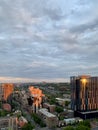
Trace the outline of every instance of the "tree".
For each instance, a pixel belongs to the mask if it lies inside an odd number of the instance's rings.
[[[67,108],[70,103],[70,101],[65,101],[65,105]]]
[[[41,126],[42,127],[46,127],[46,125],[36,113],[33,113],[32,115],[35,122]]]
[[[78,125],[81,125],[86,126],[90,128],[91,127],[90,122],[89,120],[84,120],[84,121],[79,123]]]
[[[3,117],[7,115],[8,113],[9,115],[9,112],[5,110],[0,110],[0,117]]]
[[[70,126],[68,126],[63,129],[64,130],[75,130],[74,127]]]
[[[16,109],[18,106],[17,102],[13,101],[12,101],[11,105],[12,109]]]
[[[64,120],[65,117],[61,115],[59,116],[59,120]]]
[[[29,124],[25,124],[22,128],[22,130],[31,130],[35,128],[32,124],[31,126],[31,123],[27,123]]]
[[[41,120],[37,114],[33,113],[32,115],[35,122],[39,124],[40,124]]]
[[[50,98],[49,102],[52,106],[52,104],[56,104],[56,99],[52,97],[53,98]]]
[[[90,130],[90,128],[86,126],[82,125],[78,125],[80,126],[77,126],[75,130]]]
[[[2,102],[0,100],[0,108],[2,108]]]
[[[60,113],[64,111],[62,107],[56,106],[55,111],[58,113]]]
[[[46,127],[46,124],[42,121],[40,121],[40,126],[42,127]]]

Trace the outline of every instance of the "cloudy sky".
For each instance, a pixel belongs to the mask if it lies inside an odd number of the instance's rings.
[[[60,81],[64,82],[69,79],[70,76],[74,75],[87,74],[98,75],[98,0],[0,0],[0,81],[30,81],[28,80],[37,81]]]

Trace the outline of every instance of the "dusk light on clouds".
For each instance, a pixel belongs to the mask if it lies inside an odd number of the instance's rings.
[[[69,79],[70,76],[74,75],[83,74],[87,74],[98,75],[98,0],[0,0],[0,81],[21,81],[19,80],[26,81],[33,81],[37,82],[42,81],[64,82]]]

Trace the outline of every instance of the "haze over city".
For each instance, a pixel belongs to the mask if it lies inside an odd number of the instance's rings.
[[[70,1],[64,0],[6,0],[0,0],[0,81],[6,82],[11,81],[33,81],[38,82],[42,81],[53,82],[63,82],[68,81],[70,76],[75,75],[87,74],[98,75],[98,56],[97,58],[98,52],[98,0],[68,0]]]

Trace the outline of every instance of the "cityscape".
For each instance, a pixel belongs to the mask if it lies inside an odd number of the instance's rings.
[[[10,130],[8,129],[15,130],[55,130],[53,129],[62,130],[70,130],[75,128],[81,130],[83,126],[84,130],[90,130],[90,129],[94,130],[98,129],[98,77],[93,77],[89,75],[83,75],[79,76],[74,76],[70,77],[70,84],[69,82],[65,83],[49,83],[45,82],[35,83],[1,83],[0,86],[0,126],[1,130],[3,129]]]
[[[68,0],[22,0],[0,0],[0,130],[98,130],[98,56],[98,12],[98,0]]]

